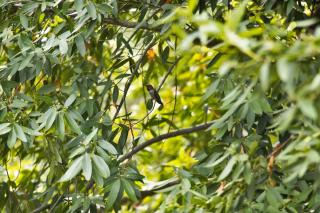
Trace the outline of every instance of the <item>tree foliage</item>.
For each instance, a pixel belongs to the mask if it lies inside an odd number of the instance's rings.
[[[16,1],[0,0],[0,141],[0,207],[3,212],[40,212],[44,211],[67,212],[87,211],[98,212],[114,211],[171,212],[320,212],[319,179],[320,175],[319,92],[320,85],[319,62],[320,28],[317,27],[320,8],[318,1],[308,0],[267,1],[259,0],[234,1],[222,0],[156,0],[128,1],[124,0]],[[146,83],[153,85],[159,93],[164,104],[160,106],[151,99],[145,87]]]

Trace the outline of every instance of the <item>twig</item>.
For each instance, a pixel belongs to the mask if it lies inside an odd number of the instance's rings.
[[[54,208],[57,204],[61,202],[61,201],[64,196],[64,194],[60,195],[57,199],[57,200],[50,204],[44,205],[41,206],[31,212],[32,213],[38,213],[42,212],[42,211],[50,208]]]
[[[182,129],[172,132],[161,135],[158,136],[144,142],[145,143],[140,144],[134,148],[129,152],[124,155],[117,160],[120,162],[121,162],[132,157],[133,155],[147,147],[155,143],[162,141],[162,140],[178,136],[195,132],[207,129],[210,125],[212,125],[214,121],[211,121],[211,122],[198,125],[198,126]]]
[[[152,196],[152,195],[156,194],[157,191],[165,189],[178,184],[180,183],[180,180],[175,180],[173,181],[168,183],[162,186],[153,188],[154,189],[142,191],[140,192],[141,194],[141,200],[148,196]]]
[[[140,25],[140,23],[136,22],[130,22],[122,20],[111,18],[105,18],[104,21],[104,23],[108,24],[117,25],[122,27],[131,28],[135,28],[147,30],[158,32],[162,31],[161,30],[161,26],[158,26],[154,27],[148,24],[144,24]]]
[[[170,74],[171,74],[173,70],[179,61],[180,61],[181,57],[177,59],[174,63],[168,70],[166,74],[159,85],[157,89],[157,92],[159,92],[161,88]]]
[[[129,89],[134,79],[135,75],[136,75],[141,64],[145,55],[146,55],[148,50],[153,46],[155,45],[156,41],[157,40],[154,40],[147,46],[138,62],[137,63],[135,68],[130,78],[126,84],[124,90],[122,98],[117,108],[113,118],[112,121],[114,121],[117,117],[123,104],[125,100]]]

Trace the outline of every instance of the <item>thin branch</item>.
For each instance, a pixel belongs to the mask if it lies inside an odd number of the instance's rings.
[[[104,23],[108,24],[115,25],[128,28],[135,28],[147,30],[156,32],[160,32],[161,30],[161,26],[153,26],[148,24],[144,24],[140,25],[140,23],[136,22],[130,22],[122,20],[111,18],[105,18],[104,21]]]
[[[168,183],[162,186],[159,186],[149,190],[141,191],[140,190],[141,198],[140,196],[139,200],[141,203],[143,199],[149,196],[152,196],[156,194],[157,192],[157,191],[165,189],[176,185],[180,183],[180,180],[175,180],[173,181]],[[124,204],[131,201],[131,200],[126,197],[125,197],[123,198],[122,198],[121,202]]]
[[[214,121],[211,121],[211,122],[198,125],[198,126],[182,129],[172,132],[161,135],[158,136],[144,142],[145,143],[140,144],[134,148],[132,150],[121,157],[120,157],[118,161],[121,162],[132,157],[133,155],[147,147],[155,143],[162,141],[162,140],[178,136],[204,130],[208,128],[209,126],[213,124]]]
[[[156,187],[150,190],[141,191],[140,194],[141,192],[141,200],[148,196],[152,196],[152,195],[156,194],[157,191],[165,189],[178,184],[180,183],[180,180],[175,180],[173,181],[168,183],[162,186]]]
[[[168,70],[166,74],[160,83],[157,89],[157,92],[159,92],[161,88],[170,74],[171,74],[173,70],[179,61],[180,61],[181,57],[177,59],[174,63]]]
[[[116,119],[125,100],[129,89],[134,79],[135,75],[136,75],[141,64],[145,55],[146,55],[148,50],[155,45],[156,41],[157,40],[154,40],[147,46],[142,55],[137,63],[135,68],[130,78],[126,84],[124,90],[122,98],[117,108],[113,118],[112,121],[114,121]]]
[[[55,202],[54,200],[51,204],[43,205],[32,211],[31,213],[38,213],[42,212],[47,209],[54,207],[63,200],[64,196],[64,194],[63,194],[59,196]]]

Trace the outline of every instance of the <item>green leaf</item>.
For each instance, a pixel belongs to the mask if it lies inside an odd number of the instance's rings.
[[[277,190],[273,188],[269,188],[266,192],[266,197],[269,204],[277,208],[278,207],[281,205],[282,199],[282,198],[280,194]]]
[[[115,180],[112,184],[110,188],[110,190],[109,194],[107,198],[107,202],[106,209],[111,209],[111,208],[116,200],[118,196],[120,189],[121,183],[120,179],[116,179],[118,180]]]
[[[118,153],[115,147],[110,143],[104,140],[100,140],[99,142],[98,140],[98,145],[102,148],[109,152],[110,153],[114,155],[117,155]]]
[[[234,157],[232,157],[228,162],[226,166],[220,175],[218,179],[218,181],[220,181],[226,178],[231,172],[233,168],[236,163],[236,158]]]
[[[33,57],[33,54],[30,54],[26,56],[21,63],[18,69],[20,71],[27,67],[27,66],[31,65],[30,62]]]
[[[96,167],[98,172],[102,177],[106,178],[110,176],[110,171],[108,166],[105,161],[101,157],[97,155],[93,155],[93,160],[95,167]]]
[[[118,145],[120,149],[121,150],[122,150],[126,143],[128,135],[129,129],[128,127],[124,126],[123,125],[122,129],[118,144]]]
[[[18,138],[23,142],[27,142],[27,139],[25,134],[23,130],[20,125],[16,124],[14,124],[14,128],[16,133],[17,138]]]
[[[83,35],[78,35],[75,39],[76,45],[78,50],[80,54],[80,55],[84,57],[86,52],[86,49],[84,40],[82,36]]]
[[[20,22],[22,26],[26,29],[28,28],[28,18],[22,13],[19,14],[20,20]]]
[[[93,20],[95,20],[97,17],[95,5],[90,1],[87,6],[88,13]]]
[[[76,122],[70,114],[70,112],[66,112],[65,115],[66,121],[67,119],[68,124],[73,132],[74,132],[80,135],[81,134],[81,130],[77,123]]]
[[[8,127],[12,124],[8,123],[4,123],[0,124],[0,135],[6,134],[7,133],[11,131],[11,127]]]
[[[60,139],[63,140],[65,135],[65,129],[64,116],[64,112],[60,111],[62,112],[59,112],[57,122],[56,120],[57,124],[57,128],[58,134]]]
[[[270,76],[269,78],[270,72],[270,63],[268,62],[266,62],[261,66],[260,71],[260,76],[259,76],[260,78],[261,86],[263,90],[267,90],[269,86],[269,82]]]
[[[113,102],[116,103],[118,99],[119,93],[119,89],[117,85],[115,85],[114,88],[112,98],[113,96]]]
[[[191,193],[200,198],[206,200],[208,199],[206,196],[194,190],[189,190]]]
[[[137,199],[134,188],[131,183],[132,182],[124,178],[122,178],[121,181],[121,185],[123,185],[125,191],[130,199],[135,202],[137,201]]]
[[[60,39],[59,42],[59,49],[61,54],[63,55],[67,53],[68,49],[68,44],[66,40],[67,39]]]
[[[98,131],[98,129],[96,128],[88,135],[87,135],[83,142],[84,145],[88,145],[89,143],[97,133]]]
[[[63,182],[71,180],[71,179],[79,173],[82,167],[81,165],[83,157],[84,156],[81,156],[79,157],[73,161],[73,162],[69,168],[65,173],[59,180],[58,182]]]
[[[277,68],[278,74],[279,76],[282,81],[286,82],[291,78],[293,70],[293,65],[288,59],[284,58],[280,58],[277,62]]]
[[[83,156],[82,163],[82,167],[83,173],[85,177],[85,178],[87,181],[90,180],[92,173],[92,168],[91,159],[88,153],[86,152]]]
[[[15,129],[13,128],[8,137],[7,144],[10,149],[14,147],[15,144],[17,139]]]
[[[69,158],[72,158],[80,154],[84,153],[86,149],[82,146],[81,146],[77,148],[70,153]]]
[[[41,136],[42,134],[42,133],[36,130],[35,130],[25,127],[22,126],[21,128],[23,129],[23,132],[29,135],[34,136]]]
[[[207,100],[210,96],[214,94],[215,91],[216,93],[216,90],[220,82],[220,79],[218,79],[211,83],[211,85],[207,88],[205,93],[203,97],[202,96],[202,101],[203,101]]]
[[[42,86],[38,91],[38,93],[44,95],[44,94],[48,94],[55,91],[56,90],[56,86],[53,84],[49,84]]]
[[[303,114],[308,117],[314,120],[316,120],[318,116],[317,110],[316,109],[313,103],[312,102],[312,101],[305,99],[301,99],[298,101],[298,105]]]
[[[57,115],[57,111],[56,108],[50,108],[50,113],[46,121],[45,130],[46,131],[50,129],[53,124],[55,120]]]
[[[240,5],[230,12],[228,13],[226,18],[227,22],[226,25],[231,29],[235,31],[239,26],[242,18],[244,15],[246,9],[246,5],[248,1],[249,0],[243,0]]]
[[[74,3],[75,8],[77,12],[80,12],[82,10],[83,6],[83,0],[75,0]]]
[[[66,100],[64,104],[64,107],[67,108],[75,101],[77,96],[75,95],[77,94],[71,94]]]
[[[291,123],[294,118],[294,117],[296,113],[296,107],[291,107],[287,109],[285,109],[287,110],[283,112],[277,120],[278,125],[279,123],[278,131],[283,131],[287,129]]]

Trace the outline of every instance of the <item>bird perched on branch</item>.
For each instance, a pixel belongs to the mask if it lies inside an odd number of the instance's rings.
[[[147,83],[146,87],[149,93],[152,98],[153,99],[158,103],[161,105],[163,105],[162,101],[161,100],[160,96],[156,90],[152,85],[148,84]]]

